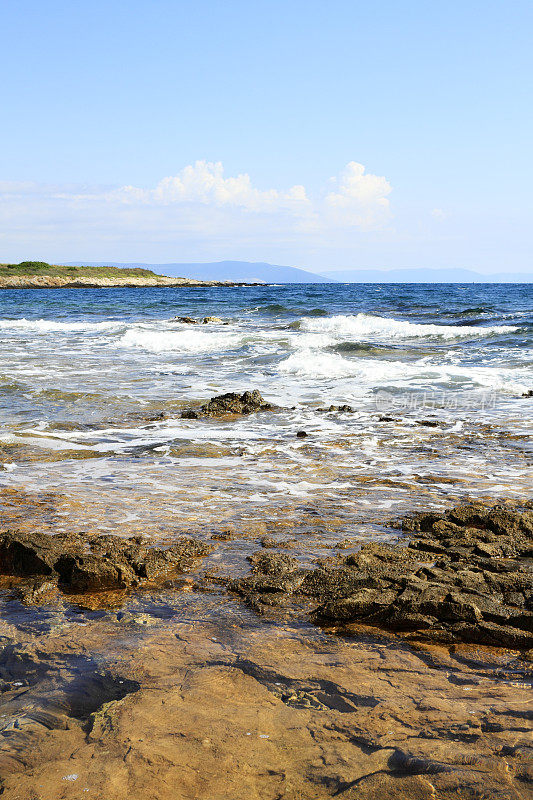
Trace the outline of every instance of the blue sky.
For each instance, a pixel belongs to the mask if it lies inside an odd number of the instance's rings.
[[[220,259],[262,260],[314,269],[421,267],[467,267],[481,272],[532,271],[531,246],[533,3],[529,2],[360,2],[297,0],[258,2],[155,1],[21,2],[0,4],[4,76],[1,89],[0,260],[210,261]]]

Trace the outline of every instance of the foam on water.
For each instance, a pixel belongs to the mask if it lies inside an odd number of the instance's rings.
[[[346,536],[357,510],[397,509],[399,502],[410,508],[419,481],[421,499],[465,493],[481,496],[495,486],[510,495],[523,493],[530,480],[524,445],[531,400],[520,395],[533,387],[527,293],[480,288],[346,287],[337,285],[324,287],[264,287],[216,290],[111,290],[0,294],[0,372],[2,376],[0,458],[1,479],[6,485],[80,494],[84,508],[102,508],[100,524],[113,529],[114,520],[139,519],[154,531],[167,513],[169,536],[199,518],[203,527],[231,518],[244,528],[255,513],[262,523],[293,508],[296,522],[311,508],[344,514]],[[215,394],[255,388],[284,410],[224,421],[181,419],[182,409],[200,405]],[[488,308],[485,325],[444,325],[481,308]],[[174,320],[178,314],[196,317],[218,315],[228,324],[186,325]],[[355,413],[324,412],[332,404],[352,404]],[[91,451],[91,459],[76,458],[73,451]],[[431,418],[437,427],[419,425]],[[392,420],[380,420],[385,409]]]
[[[117,343],[119,347],[136,348],[152,353],[178,352],[187,353],[198,353],[232,349],[241,345],[244,339],[240,334],[217,331],[198,330],[188,326],[180,330],[162,329],[151,329],[129,328]]]
[[[463,366],[451,364],[433,363],[428,359],[421,359],[409,363],[379,359],[363,358],[348,359],[333,353],[325,353],[307,347],[288,357],[279,364],[279,371],[304,378],[317,379],[354,378],[366,388],[391,385],[404,386],[418,384],[429,385],[433,384],[453,386],[459,385],[516,392],[524,392],[528,389],[530,381],[530,371],[524,369],[520,370],[498,369],[480,366]]]
[[[65,322],[43,319],[22,319],[0,319],[0,329],[8,331],[16,331],[32,333],[63,333],[80,332],[87,333],[118,330],[124,326],[124,322],[107,321],[95,322],[84,321],[82,322]]]
[[[372,316],[362,313],[355,315],[338,315],[327,318],[303,318],[300,324],[301,330],[315,333],[328,334],[337,340],[369,338],[376,340],[384,340],[426,337],[445,339],[468,337],[479,337],[516,332],[517,328],[513,326],[488,326],[484,327],[464,326],[449,326],[417,323],[378,316]]]

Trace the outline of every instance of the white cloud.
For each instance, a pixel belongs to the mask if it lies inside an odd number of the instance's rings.
[[[224,177],[224,169],[221,162],[196,161],[194,165],[188,165],[175,176],[163,178],[154,189],[145,190],[132,186],[125,186],[109,194],[110,199],[131,204],[140,203],[152,205],[200,204],[219,208],[230,207],[240,208],[252,212],[270,212],[282,209],[302,214],[310,205],[304,186],[296,185],[284,192],[275,189],[259,190],[253,186],[249,175],[245,173],[232,177]]]
[[[335,191],[328,193],[325,198],[326,207],[330,210],[330,217],[338,224],[368,229],[380,225],[387,219],[389,212],[389,201],[387,197],[392,190],[390,183],[384,177],[366,173],[363,164],[353,161],[348,163],[345,169],[339,177],[331,180]]]
[[[353,243],[359,232],[382,228],[389,216],[390,183],[383,177],[367,173],[361,164],[350,162],[338,177],[330,179],[323,191],[310,195],[302,184],[287,188],[257,188],[247,173],[226,177],[221,162],[198,161],[185,167],[176,175],[162,178],[153,189],[128,185],[117,188],[66,186],[47,186],[31,183],[0,183],[0,240],[5,257],[22,249],[47,253],[51,245],[88,258],[87,249],[92,253],[123,249],[125,259],[135,256],[125,254],[140,243],[148,250],[164,245],[176,251],[227,253],[254,249],[259,252],[277,245],[282,252],[285,248],[323,247],[324,243],[342,235]]]
[[[430,213],[432,217],[438,220],[442,220],[446,219],[448,215],[443,209],[439,208],[433,208]]]
[[[338,178],[330,178],[329,185],[339,188],[337,192],[330,192],[313,200],[309,198],[304,185],[296,185],[285,191],[274,189],[261,190],[253,186],[250,176],[246,173],[231,177],[225,177],[222,162],[197,161],[181,170],[178,175],[163,178],[154,189],[143,189],[129,185],[109,193],[108,200],[130,205],[181,206],[196,204],[224,209],[235,208],[258,214],[286,212],[321,226],[332,224],[348,227],[369,228],[384,221],[390,208],[387,197],[392,187],[385,178],[365,173],[365,168],[356,162],[350,162]]]

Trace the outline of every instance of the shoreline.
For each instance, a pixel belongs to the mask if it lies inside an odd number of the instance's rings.
[[[215,534],[205,541],[186,534],[174,539],[174,544],[157,547],[149,537],[108,534],[85,535],[72,532],[51,534],[37,530],[0,530],[0,584],[28,607],[61,600],[86,606],[86,598],[97,597],[104,609],[109,592],[114,603],[120,593],[124,601],[142,591],[161,591],[162,587],[170,588],[175,577],[194,571],[198,590],[209,591],[214,584],[231,596],[237,596],[260,617],[302,618],[316,625],[341,628],[361,624],[397,634],[403,640],[449,645],[465,642],[523,651],[533,658],[533,571],[533,501],[493,501],[489,504],[474,501],[450,507],[443,513],[417,512],[389,522],[389,529],[403,531],[396,541],[386,544],[370,542],[353,544],[347,557],[339,553],[307,563],[290,554],[291,543],[263,537],[254,541],[255,549],[236,563],[226,561],[229,538]],[[222,573],[211,563],[200,569],[200,563],[215,551]]]
[[[157,575],[165,550],[130,550],[130,540],[100,535],[98,557],[85,554],[82,543],[35,533],[35,546],[24,551],[30,563],[52,568],[59,553],[62,574],[80,594],[59,593],[47,574],[40,587],[31,577],[3,580],[0,595],[0,692],[0,787],[4,797],[31,800],[38,786],[40,800],[68,800],[74,790],[113,800],[148,795],[156,800],[212,800],[223,796],[238,800],[328,800],[339,795],[361,799],[420,800],[495,796],[527,800],[532,776],[527,709],[532,653],[471,641],[428,641],[375,626],[371,619],[335,626],[310,618],[301,607],[289,616],[274,600],[294,578],[287,556],[263,548],[252,562],[252,576],[238,582],[255,580],[269,613],[217,581],[206,582],[207,575],[188,561],[193,540],[182,542],[176,574]],[[148,579],[146,586],[83,593],[91,576],[110,578],[109,565],[125,560]],[[19,572],[24,564],[7,533],[0,548],[0,560],[5,570],[6,552]],[[435,526],[435,516],[419,515],[417,528]],[[472,522],[464,508],[454,510],[456,522]],[[289,568],[279,577],[267,569],[284,561]],[[359,551],[364,560],[383,549],[372,545]],[[508,528],[514,521],[498,513],[493,522]],[[453,617],[462,614],[459,602],[448,602]],[[13,598],[19,596],[16,615],[8,614]],[[344,568],[337,563],[328,570],[335,578]],[[355,580],[365,565],[350,565]],[[18,537],[24,548],[31,540],[31,534]],[[313,573],[319,584],[324,567]],[[116,574],[125,577],[125,561]],[[399,543],[390,550],[406,551]]]
[[[523,301],[493,309],[490,291],[456,292],[444,318],[426,289],[391,298],[353,290],[291,288],[245,292],[37,293],[3,295],[3,437],[0,452],[0,794],[8,800],[150,797],[154,800],[376,800],[530,799],[533,780],[528,702],[533,662],[533,507],[529,466],[529,374],[525,369]],[[154,282],[154,276],[137,274],[121,280]]]
[[[0,290],[19,289],[43,289],[74,288],[165,288],[196,287],[200,288],[223,287],[233,288],[243,286],[265,286],[269,284],[253,283],[226,281],[203,281],[199,280],[163,278],[159,280],[143,279],[101,279],[89,278],[85,280],[78,278],[69,279],[52,276],[36,276],[33,280],[19,277],[7,278],[0,277]]]

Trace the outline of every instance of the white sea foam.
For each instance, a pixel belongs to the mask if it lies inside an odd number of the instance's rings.
[[[485,336],[493,334],[516,332],[517,328],[512,326],[489,326],[485,327],[469,326],[451,326],[413,323],[406,321],[377,316],[372,316],[360,313],[356,315],[339,315],[326,318],[305,318],[301,320],[300,329],[309,333],[328,334],[338,341],[348,340],[373,339],[377,340],[428,337],[436,337],[446,339]]]
[[[0,320],[0,329],[8,330],[14,330],[44,333],[50,332],[57,333],[104,331],[117,330],[125,324],[117,321],[105,321],[93,323],[89,322],[69,322],[67,323],[56,321],[40,319],[36,320],[30,320],[23,318],[18,319],[4,319]]]
[[[118,346],[136,348],[153,353],[160,353],[170,351],[189,353],[213,352],[235,348],[242,344],[243,336],[239,334],[214,331],[197,330],[188,326],[180,330],[158,329],[142,329],[135,327],[128,329],[118,342]]]
[[[404,385],[419,386],[437,384],[453,385],[458,388],[479,387],[487,389],[519,392],[527,390],[530,382],[530,373],[526,370],[516,370],[478,366],[463,366],[451,364],[435,364],[424,358],[410,363],[368,358],[348,359],[336,354],[330,354],[310,349],[304,349],[293,354],[279,364],[280,372],[310,379],[327,379],[354,378],[364,387],[373,387],[381,385]]]

